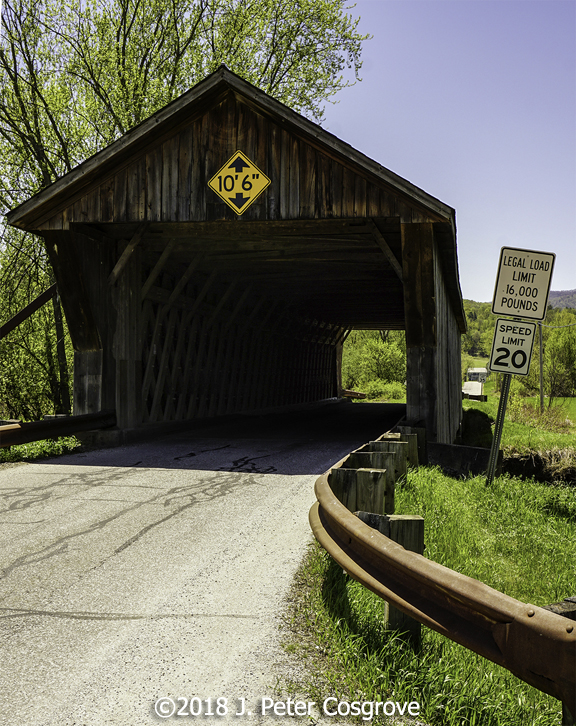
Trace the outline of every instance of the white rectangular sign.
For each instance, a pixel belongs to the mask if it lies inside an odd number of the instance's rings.
[[[500,259],[492,306],[492,313],[498,315],[505,315],[542,321],[545,317],[551,279],[556,254],[504,247],[501,251]]]
[[[499,318],[496,322],[496,326],[489,365],[490,371],[525,376],[529,373],[530,362],[537,325],[532,322],[523,322]]]

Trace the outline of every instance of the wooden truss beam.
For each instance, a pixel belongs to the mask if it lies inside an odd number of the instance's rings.
[[[370,227],[373,236],[378,245],[381,249],[400,281],[402,281],[402,267],[392,251],[386,240],[373,220],[368,220],[368,226]]]
[[[132,254],[143,238],[148,224],[147,222],[143,222],[139,226],[136,232],[125,248],[109,276],[108,283],[111,287],[114,285],[125,268]]]

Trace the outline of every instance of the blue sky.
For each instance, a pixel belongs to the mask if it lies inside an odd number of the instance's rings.
[[[576,289],[576,3],[572,0],[359,0],[350,14],[361,17],[360,30],[374,36],[364,44],[362,82],[336,96],[340,103],[327,105],[324,127],[373,159],[456,209],[461,288],[465,299],[491,301],[501,246],[508,246],[554,252],[557,256],[551,288],[555,290]]]

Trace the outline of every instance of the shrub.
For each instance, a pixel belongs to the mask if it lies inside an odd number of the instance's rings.
[[[406,390],[405,385],[399,382],[392,382],[386,383],[381,380],[377,379],[362,385],[362,392],[366,394],[368,400],[382,399],[385,400],[403,400],[406,395]]]

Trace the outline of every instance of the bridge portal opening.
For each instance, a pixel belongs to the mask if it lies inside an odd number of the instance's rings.
[[[458,279],[454,210],[248,84],[223,67],[181,97],[9,214],[8,222],[45,238],[75,350],[74,413],[114,409],[120,431],[340,397],[342,344],[352,329],[405,331],[407,418],[426,427],[431,440],[453,441],[461,418],[460,337],[466,324]]]

